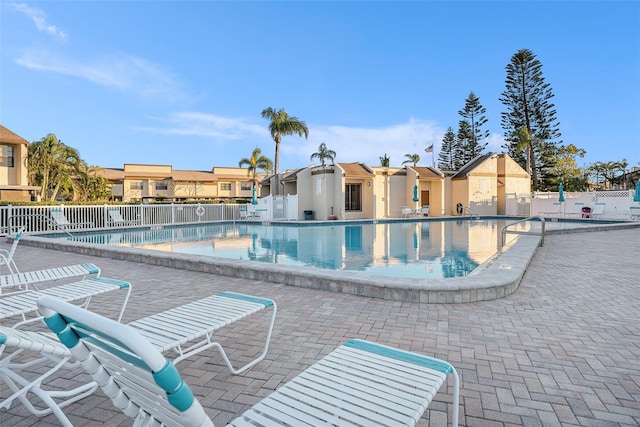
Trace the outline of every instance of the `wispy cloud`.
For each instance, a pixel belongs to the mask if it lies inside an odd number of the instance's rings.
[[[85,60],[81,60],[74,58],[67,58],[59,54],[43,50],[31,50],[24,53],[16,59],[17,63],[27,68],[37,70],[56,73],[79,78],[123,92],[138,94],[146,98],[161,99],[170,103],[185,100],[187,96],[182,81],[171,72],[162,66],[140,58],[125,54],[113,54]]]
[[[336,162],[365,162],[373,166],[380,164],[380,157],[386,155],[390,157],[392,165],[399,166],[405,159],[405,154],[419,154],[422,158],[420,165],[431,165],[431,154],[425,153],[424,149],[433,144],[436,151],[436,161],[444,130],[432,122],[410,118],[407,122],[378,128],[371,128],[336,126],[320,126],[308,123],[310,133],[308,141],[295,135],[283,137],[281,148],[282,164],[286,167],[297,167],[311,164],[310,155],[316,151],[321,142],[325,142],[329,148],[337,152]],[[233,118],[197,112],[178,112],[163,118],[155,118],[159,126],[147,127],[137,127],[138,131],[169,135],[192,136],[211,138],[212,143],[223,145],[230,142],[253,147],[258,144],[267,154],[273,149],[273,143],[268,132],[267,123],[245,118]]]
[[[40,9],[31,7],[24,3],[12,3],[10,6],[29,17],[35,25],[38,30],[46,33],[65,41],[69,38],[68,33],[54,25],[47,22],[46,15],[44,11]]]
[[[224,117],[211,114],[196,112],[176,112],[164,118],[155,119],[160,122],[160,126],[156,127],[138,127],[137,130],[147,132],[166,135],[177,135],[188,136],[209,137],[221,142],[248,139],[268,132],[265,126],[259,126],[244,118],[238,118]]]
[[[405,154],[419,154],[421,158],[420,165],[431,165],[431,154],[424,153],[426,148],[433,144],[437,155],[444,131],[432,122],[418,119],[409,119],[407,122],[378,128],[353,128],[341,126],[310,127],[309,141],[300,140],[290,144],[284,138],[282,145],[283,155],[301,164],[310,164],[309,156],[316,151],[319,145],[323,142],[337,153],[336,162],[364,162],[375,167],[380,164],[380,158],[386,154],[389,158],[392,166],[398,166],[405,160]]]

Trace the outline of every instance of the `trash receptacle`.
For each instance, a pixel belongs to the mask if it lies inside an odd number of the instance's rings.
[[[304,213],[305,220],[313,220],[313,211],[311,210],[305,210]]]
[[[581,211],[582,211],[582,218],[591,218],[591,214],[592,210],[590,207],[583,207]]]

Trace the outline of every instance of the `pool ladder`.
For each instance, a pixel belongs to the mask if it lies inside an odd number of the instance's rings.
[[[471,219],[479,219],[480,215],[474,210],[468,206],[463,208],[463,216],[465,213],[467,216],[468,214]]]
[[[541,247],[544,245],[545,229],[545,219],[541,216],[533,216],[513,222],[502,227],[501,234],[501,247],[505,246],[506,242],[506,238],[507,228],[520,223],[535,220],[539,220],[541,223],[541,230],[539,234],[541,236],[539,247]],[[511,231],[511,233],[516,234],[531,234],[538,235],[538,233],[533,232],[529,231]]]

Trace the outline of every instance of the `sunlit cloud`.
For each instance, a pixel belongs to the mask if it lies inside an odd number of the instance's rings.
[[[123,92],[137,94],[144,97],[173,102],[184,100],[187,96],[183,88],[184,84],[173,73],[162,66],[140,58],[125,54],[114,54],[83,60],[68,58],[58,54],[41,50],[31,50],[24,53],[15,60],[20,65],[30,69],[61,74],[82,79]]]
[[[68,40],[68,33],[67,33],[56,26],[47,22],[45,12],[42,10],[37,8],[33,8],[24,3],[13,3],[9,5],[16,10],[24,14],[31,19],[39,31],[44,32],[62,40]]]

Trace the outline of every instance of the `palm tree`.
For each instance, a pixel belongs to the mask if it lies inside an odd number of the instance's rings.
[[[75,175],[82,167],[83,162],[80,158],[79,154],[77,150],[64,144],[53,134],[49,134],[40,140],[30,144],[28,151],[28,168],[29,178],[32,185],[37,185],[41,186],[41,200],[45,200],[48,192],[51,191],[49,200],[54,200],[59,190],[71,189],[72,185],[71,176]]]
[[[311,162],[316,157],[321,163],[323,167],[325,164],[325,160],[329,160],[333,162],[336,156],[336,152],[327,148],[326,144],[323,142],[318,146],[318,151],[310,156]]]
[[[402,162],[403,166],[404,164],[413,163],[414,168],[417,164],[420,160],[420,155],[418,154],[405,154],[405,158],[408,159]]]
[[[273,165],[271,160],[267,157],[261,154],[261,149],[256,147],[253,151],[250,158],[244,158],[239,161],[239,167],[247,166],[248,172],[248,176],[252,176],[253,186],[257,185],[256,184],[256,175],[258,170],[260,169],[268,173],[272,170]]]
[[[270,121],[269,128],[270,133],[276,144],[275,155],[275,168],[274,173],[277,175],[279,171],[279,149],[282,136],[297,134],[299,137],[304,136],[307,140],[309,132],[305,122],[298,119],[297,117],[289,116],[283,108],[276,111],[272,107],[268,107],[261,112],[262,117]]]

